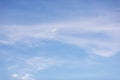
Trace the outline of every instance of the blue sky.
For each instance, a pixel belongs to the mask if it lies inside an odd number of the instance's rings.
[[[120,80],[120,40],[120,15],[119,17],[120,11],[120,0],[0,0],[0,80]]]

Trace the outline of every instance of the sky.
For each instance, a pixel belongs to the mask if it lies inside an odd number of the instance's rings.
[[[0,80],[120,80],[120,22],[120,0],[0,0]]]

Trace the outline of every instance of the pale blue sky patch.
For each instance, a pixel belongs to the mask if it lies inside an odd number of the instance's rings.
[[[119,80],[120,78],[119,73],[120,75],[120,62],[119,64],[120,56],[120,15],[119,17],[120,11],[120,1],[118,0],[60,0],[34,0],[36,1],[30,0],[0,0],[0,80]]]

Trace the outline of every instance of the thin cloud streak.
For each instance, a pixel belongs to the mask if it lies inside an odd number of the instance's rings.
[[[39,43],[39,40],[45,39],[48,40],[55,40],[60,41],[60,42],[74,45],[79,46],[79,47],[84,49],[89,52],[95,54],[102,56],[108,57],[118,53],[120,51],[119,49],[120,45],[119,40],[120,40],[119,36],[120,32],[120,24],[112,21],[111,17],[107,16],[99,16],[101,17],[97,17],[90,19],[92,18],[88,18],[81,20],[76,20],[65,22],[61,22],[49,24],[41,25],[23,26],[13,26],[7,25],[9,26],[4,26],[0,27],[1,29],[2,30],[0,35],[5,37],[5,39],[0,40],[0,43],[5,44],[11,44],[22,43],[26,43],[28,40],[31,41],[27,43]]]
[[[39,73],[41,71],[45,71],[49,69],[55,68],[69,66],[70,68],[70,66],[74,67],[76,66],[78,67],[88,65],[102,65],[98,63],[100,62],[96,62],[89,59],[76,59],[72,60],[70,59],[54,58],[49,57],[37,56],[33,56],[28,58],[24,57],[26,58],[23,57],[19,57],[15,55],[10,57],[9,58],[8,64],[9,63],[13,62],[12,63],[12,64],[8,66],[7,67],[8,71],[12,72],[11,73],[11,75],[12,79],[23,80],[35,80],[37,79],[33,77],[35,77],[35,74]],[[17,63],[14,63],[15,62]]]

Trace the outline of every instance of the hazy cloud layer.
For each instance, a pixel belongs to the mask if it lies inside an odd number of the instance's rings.
[[[114,22],[114,17],[117,17],[114,15],[110,15],[106,16],[101,16],[90,18],[85,18],[76,20],[72,20],[61,22],[51,23],[43,25],[33,25],[29,26],[17,25],[11,25],[1,26],[0,29],[1,30],[0,35],[1,36],[0,40],[0,44],[5,44],[12,45],[20,43],[31,46],[36,46],[36,43],[39,47],[40,41],[45,39],[48,40],[53,40],[60,41],[60,42],[74,45],[79,46],[79,47],[84,49],[89,53],[96,54],[102,56],[111,56],[115,54],[119,53],[120,42],[120,25],[118,22]]]

